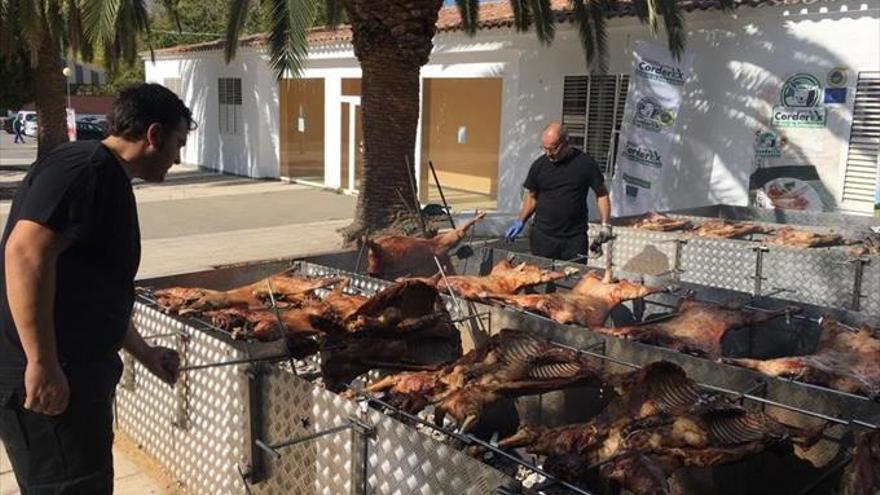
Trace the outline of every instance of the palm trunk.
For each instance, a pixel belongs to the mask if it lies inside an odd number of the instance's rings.
[[[60,46],[57,40],[52,36],[49,27],[44,27],[44,36],[39,47],[37,67],[35,73],[35,96],[36,110],[39,118],[38,123],[39,134],[38,145],[38,157],[42,156],[61,143],[68,141],[66,120],[65,89],[65,82],[62,73]]]
[[[361,101],[363,113],[364,157],[364,172],[353,225],[349,228],[353,237],[380,230],[387,227],[402,216],[416,212],[418,207],[412,188],[416,182],[414,174],[414,150],[419,110],[419,79],[420,69],[418,65],[401,63],[393,52],[393,48],[374,46],[370,53],[361,58],[363,77]]]
[[[431,51],[435,25],[442,0],[404,0],[381,2],[369,0],[346,0],[345,6],[353,31],[353,46],[362,68],[362,91],[364,150],[364,172],[353,223],[342,231],[347,242],[384,229],[404,218],[417,223],[413,215],[419,210],[413,187],[417,182],[414,171],[414,153],[420,105],[419,94],[420,67],[425,64]]]

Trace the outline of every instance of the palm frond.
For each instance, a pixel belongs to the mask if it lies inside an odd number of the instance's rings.
[[[224,53],[227,64],[234,58],[238,48],[239,42],[239,38],[246,22],[249,10],[250,0],[235,0],[230,3],[229,19],[227,25],[225,48]]]
[[[84,31],[88,39],[95,43],[103,43],[107,46],[111,45],[115,37],[116,31],[115,27],[119,12],[125,0],[83,0],[81,9]]]
[[[93,45],[84,34],[81,12],[76,0],[67,0],[67,38],[70,49],[72,53],[80,55],[84,61],[89,62],[93,61]]]
[[[657,0],[657,5],[658,13],[663,16],[664,26],[667,36],[667,41],[669,49],[673,56],[676,60],[680,59],[685,47],[686,39],[686,34],[684,28],[684,20],[682,12],[678,5],[676,0]]]
[[[534,20],[536,33],[539,41],[545,44],[550,44],[553,40],[555,33],[556,18],[551,8],[550,0],[530,0],[530,9]]]
[[[47,2],[46,7],[46,23],[49,30],[48,34],[57,40],[60,40],[63,45],[66,45],[66,22],[62,11],[60,2],[56,0]]]
[[[301,73],[308,52],[307,34],[316,16],[315,2],[308,0],[263,0],[269,3],[269,14],[271,22],[269,33],[269,47],[270,63],[278,80],[283,79],[289,72],[294,78]]]
[[[734,10],[736,5],[736,1],[734,0],[719,0],[720,5],[722,9],[725,13],[732,13]]]
[[[462,28],[468,35],[472,35],[476,34],[478,21],[479,1],[477,0],[456,0],[456,4],[458,8],[462,22]]]
[[[600,73],[606,73],[608,66],[608,48],[606,22],[607,16],[610,6],[608,0],[591,0],[590,5],[590,18],[593,24],[593,29],[597,62],[596,66]]]
[[[31,47],[30,53],[36,54],[42,40],[43,22],[43,17],[42,6],[36,2],[28,0],[20,0],[10,2],[10,20],[18,20],[23,40]]]
[[[338,25],[342,23],[343,15],[343,9],[340,3],[341,0],[325,0],[325,13],[327,26],[333,28],[337,27]]]
[[[529,29],[532,20],[529,6],[526,0],[510,0],[512,10],[514,17],[514,24],[517,31],[524,32]]]
[[[586,59],[587,65],[591,65],[595,57],[595,41],[590,14],[583,0],[572,0],[571,5],[572,9],[578,28],[579,34]]]

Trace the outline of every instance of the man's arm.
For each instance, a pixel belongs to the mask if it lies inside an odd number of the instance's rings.
[[[16,223],[9,236],[4,254],[7,295],[10,309],[27,361],[25,373],[25,408],[41,414],[59,415],[67,408],[69,397],[69,385],[58,360],[54,323],[54,301],[56,286],[56,264],[59,255],[70,246],[71,242],[49,228],[33,221],[21,220]]]
[[[537,202],[537,196],[536,192],[527,189],[525,197],[524,196],[522,207],[518,217],[519,220],[524,223],[528,221],[533,214],[536,208]]]
[[[159,346],[150,346],[139,333],[132,322],[129,322],[129,326],[123,342],[123,348],[128,352],[151,372],[163,381],[171,385],[175,383],[178,377],[180,361],[178,353],[175,350]]]
[[[604,185],[597,192],[597,205],[599,210],[601,222],[603,226],[610,225],[611,208],[610,197],[608,192]]]

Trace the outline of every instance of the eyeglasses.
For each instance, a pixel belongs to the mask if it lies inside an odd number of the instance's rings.
[[[559,139],[554,146],[548,147],[540,146],[540,150],[544,153],[550,155],[554,155],[558,153],[562,148],[565,144],[565,139]]]

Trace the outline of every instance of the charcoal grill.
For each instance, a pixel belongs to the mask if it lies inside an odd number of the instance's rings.
[[[515,493],[517,484],[511,477],[413,429],[414,423],[429,427],[456,444],[493,446],[485,440],[433,425],[399,411],[375,398],[364,399],[405,423],[326,391],[294,372],[309,373],[309,362],[289,362],[271,367],[265,363],[286,359],[283,344],[236,342],[206,322],[172,317],[159,312],[143,294],[136,305],[135,320],[141,331],[178,347],[184,355],[186,366],[206,366],[202,371],[186,374],[184,385],[173,390],[161,384],[138,366],[130,366],[117,398],[118,427],[136,439],[194,493],[361,493],[365,483],[370,493],[412,493],[425,486],[429,493]],[[847,432],[877,427],[880,422],[880,406],[865,397],[783,379],[768,378],[751,371],[660,348],[598,335],[578,326],[560,324],[543,317],[501,305],[490,305],[445,297],[454,319],[461,323],[465,351],[505,327],[528,329],[607,362],[609,370],[627,369],[663,358],[678,363],[708,388],[731,393],[750,404],[790,415],[785,421],[805,425],[827,420],[840,426],[828,434],[848,440]],[[389,283],[353,273],[357,265],[357,253],[342,253],[303,260],[253,264],[140,282],[153,287],[185,285],[225,289],[248,283],[291,266],[308,276],[348,275],[353,289],[371,294]],[[726,343],[728,352],[757,355],[809,349],[819,336],[813,320],[826,313],[848,324],[878,323],[863,313],[803,304],[803,313],[776,329],[783,339],[768,338],[770,332],[747,332]],[[611,316],[620,322],[665,312],[684,291],[692,291],[698,299],[717,301],[742,298],[758,308],[772,308],[791,303],[776,298],[693,284],[674,276],[653,277],[618,271],[616,275],[653,284],[678,284],[677,294],[658,294],[620,309]],[[574,389],[515,400],[519,418],[551,425],[583,420],[589,390]],[[478,248],[472,257],[458,261],[459,273],[486,273],[496,261],[508,256],[557,269],[566,264],[500,249]],[[822,470],[808,472],[818,482],[835,474],[842,464],[834,443],[828,450],[837,459]],[[510,453],[497,452],[496,457],[541,473],[537,466]],[[794,476],[796,490],[811,490],[816,482]],[[569,486],[576,493],[587,493]]]

